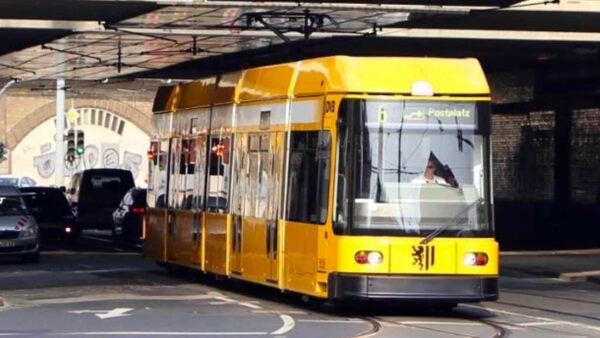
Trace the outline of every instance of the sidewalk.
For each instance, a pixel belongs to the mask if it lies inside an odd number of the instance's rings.
[[[535,275],[561,279],[567,281],[586,281],[600,283],[600,249],[586,249],[584,250],[542,251],[501,252],[500,263],[500,272],[501,276],[512,276]]]

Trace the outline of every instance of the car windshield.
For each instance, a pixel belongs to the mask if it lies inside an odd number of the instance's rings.
[[[14,178],[0,177],[0,185],[10,185],[17,186],[18,184],[18,178]]]
[[[96,205],[100,207],[113,207],[118,205],[125,193],[134,185],[133,181],[130,177],[122,176],[117,174],[115,175],[99,174],[91,176],[86,183],[87,187],[86,192],[89,198],[93,198]]]
[[[26,214],[25,209],[21,202],[20,198],[15,196],[6,196],[4,197],[0,196],[0,216],[20,216]]]
[[[24,192],[23,197],[27,206],[35,216],[64,215],[71,215],[71,209],[64,195],[58,191],[42,191],[38,192]]]

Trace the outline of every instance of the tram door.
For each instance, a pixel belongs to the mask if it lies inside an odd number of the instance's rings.
[[[181,138],[172,138],[170,142],[168,178],[168,200],[167,223],[167,261],[172,262],[177,262],[177,253],[178,251],[176,238],[177,234],[176,227],[176,207],[178,184],[179,159],[181,144]]]
[[[203,228],[203,222],[202,213],[204,206],[204,198],[206,178],[205,179],[206,169],[206,153],[207,149],[206,140],[206,135],[200,135],[196,140],[195,149],[193,150],[195,153],[195,161],[196,168],[194,181],[195,183],[193,187],[195,199],[192,208],[194,209],[193,230],[192,232],[193,250],[192,264],[201,268],[203,260],[202,256]]]
[[[242,220],[244,213],[244,203],[248,189],[249,158],[248,153],[248,136],[240,134],[235,140],[235,144],[233,149],[235,149],[233,162],[234,164],[232,188],[232,200],[231,204],[232,222],[231,251],[230,257],[231,261],[231,272],[238,275],[242,275]]]
[[[270,144],[268,153],[265,153],[264,165],[267,166],[266,171],[268,174],[267,190],[268,202],[268,208],[266,228],[267,236],[267,251],[269,270],[269,280],[276,283],[279,279],[279,260],[280,224],[279,219],[281,218],[280,201],[282,192],[283,178],[283,165],[285,136],[283,132],[271,134],[267,142]]]

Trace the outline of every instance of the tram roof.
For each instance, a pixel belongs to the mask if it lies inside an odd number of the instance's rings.
[[[461,59],[390,57],[366,57],[330,56],[289,63],[254,68],[241,72],[228,73],[220,77],[210,77],[186,83],[160,87],[154,105],[154,112],[174,111],[237,102],[239,103],[319,95],[327,93],[365,93],[389,95],[394,94],[411,95],[415,81],[424,81],[431,85],[434,95],[489,95],[489,88],[482,70],[477,60],[471,58]]]

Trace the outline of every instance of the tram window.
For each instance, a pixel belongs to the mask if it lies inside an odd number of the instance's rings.
[[[180,160],[179,173],[183,175],[187,175],[195,173],[195,166],[196,162],[195,159],[196,157],[194,149],[195,149],[195,140],[191,140],[183,139],[182,142],[182,147],[180,156]]]
[[[259,217],[258,208],[259,203],[257,194],[259,181],[259,159],[260,155],[259,151],[260,147],[260,137],[257,135],[249,135],[249,142],[248,164],[247,197],[247,201],[244,215],[247,217]]]
[[[267,218],[268,200],[268,193],[271,182],[271,164],[269,161],[269,155],[268,150],[270,145],[269,140],[269,135],[265,134],[260,137],[261,142],[260,151],[260,163],[258,173],[258,177],[257,205],[256,216],[260,218]]]
[[[180,207],[183,201],[183,190],[181,186],[181,180],[183,176],[179,175],[180,170],[179,168],[181,164],[177,159],[181,157],[181,140],[177,138],[173,138],[171,142],[171,150],[169,183],[168,200],[169,207],[178,208]]]
[[[230,147],[231,141],[230,136],[212,137],[211,139],[209,176],[209,189],[207,205],[208,209],[212,211],[225,212],[228,210],[229,179],[230,155],[231,154]]]
[[[163,140],[160,144],[158,150],[158,170],[157,175],[155,179],[156,203],[155,207],[159,207],[163,208],[166,207],[166,197],[167,175],[168,153],[168,140]]]
[[[224,173],[225,166],[229,164],[229,158],[228,160],[229,152],[229,139],[227,138],[219,139],[221,138],[212,138],[211,141],[210,166],[210,175],[223,175]]]
[[[202,135],[197,138],[195,143],[195,147],[191,148],[193,152],[193,159],[196,164],[194,176],[194,181],[196,182],[194,186],[194,195],[195,193],[194,207],[200,210],[204,209],[205,178],[206,170],[206,137]]]
[[[291,150],[289,167],[288,200],[287,210],[288,220],[323,224],[326,220],[329,182],[330,148],[329,142],[318,142],[328,138],[328,132],[311,131],[309,132],[293,132],[290,139],[291,145]]]
[[[179,202],[178,207],[185,209],[191,209],[194,204],[194,191],[195,175],[194,177],[196,162],[196,153],[195,149],[196,145],[196,140],[192,139],[184,139],[181,143],[180,163],[179,170],[179,190],[178,194],[181,200]]]

